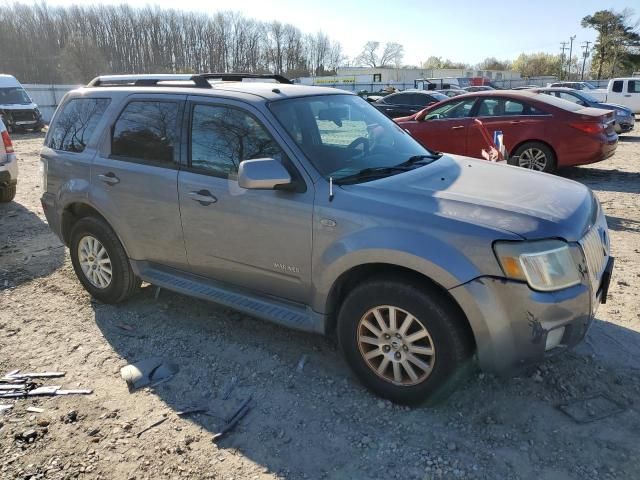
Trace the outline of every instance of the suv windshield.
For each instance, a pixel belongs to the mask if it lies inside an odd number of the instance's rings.
[[[24,89],[20,87],[11,87],[7,88],[0,88],[0,105],[23,104],[30,104],[31,100]]]
[[[352,178],[360,173],[364,174],[358,181],[370,180],[424,165],[427,160],[432,161],[439,157],[421,145],[389,118],[357,95],[337,95],[310,96],[278,101],[270,104],[270,109],[321,175],[327,179],[331,177],[339,183],[340,179]],[[420,161],[411,160],[417,158],[424,159]]]

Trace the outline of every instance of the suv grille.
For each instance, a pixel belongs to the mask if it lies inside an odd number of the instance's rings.
[[[36,116],[34,110],[13,110],[9,112],[14,122],[21,121],[31,121],[36,120]]]
[[[606,267],[609,254],[609,248],[608,233],[605,219],[602,215],[599,222],[591,228],[583,238],[579,242],[582,247],[586,259],[589,276],[594,294],[597,292],[602,274]]]

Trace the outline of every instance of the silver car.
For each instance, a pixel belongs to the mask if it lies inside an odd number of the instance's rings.
[[[281,77],[236,74],[98,77],[85,88],[69,92],[56,112],[42,150],[44,193],[41,200],[50,226],[68,247],[79,281],[96,299],[113,304],[129,298],[143,281],[184,294],[216,302],[288,327],[337,336],[342,352],[358,378],[375,393],[397,402],[413,403],[444,398],[474,362],[487,371],[504,372],[574,346],[584,337],[599,303],[605,301],[612,267],[606,220],[599,203],[588,187],[565,179],[512,167],[429,151],[363,99],[338,89],[293,85]]]
[[[2,119],[0,117],[0,203],[10,202],[15,198],[18,178],[18,161],[7,129]]]

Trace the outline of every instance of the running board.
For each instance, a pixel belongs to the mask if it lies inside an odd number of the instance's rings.
[[[202,277],[168,267],[158,265],[143,261],[130,260],[133,271],[143,280],[157,286],[183,294],[216,303],[271,322],[295,329],[310,332],[325,333],[325,316],[315,312],[309,307],[268,296],[245,291]]]

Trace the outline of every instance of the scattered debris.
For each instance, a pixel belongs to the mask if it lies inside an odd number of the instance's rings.
[[[250,407],[249,403],[251,399],[250,395],[240,406],[236,411],[236,412],[227,418],[225,423],[219,432],[213,435],[212,440],[214,443],[218,440],[222,438],[225,434],[232,430],[239,422],[249,411],[251,407]]]
[[[172,378],[179,370],[178,366],[172,362],[168,362],[158,357],[152,357],[121,368],[121,376],[126,382],[131,392],[145,386],[155,386]]]
[[[1,413],[8,410],[13,408],[13,405],[9,404],[0,404],[0,413]]]
[[[167,420],[167,417],[163,417],[149,425],[135,435],[139,438],[142,434],[155,427],[161,424]]]
[[[118,324],[115,326],[123,330],[130,332],[134,331],[135,329],[133,326],[125,324]]]
[[[306,354],[304,354],[300,359],[297,365],[297,371],[301,373],[303,370],[308,358]]]
[[[204,406],[199,406],[201,407],[191,407],[177,412],[175,413],[179,416],[184,416],[197,413],[208,413],[208,407]]]
[[[0,379],[0,398],[21,398],[31,396],[48,396],[78,394],[91,394],[93,390],[85,389],[63,390],[60,385],[40,385],[33,379],[56,378],[65,376],[66,372],[37,372],[19,373],[19,370],[13,370]]]
[[[74,423],[76,422],[78,418],[78,414],[76,410],[70,410],[67,414],[61,417],[61,420],[65,423]]]
[[[36,413],[43,413],[44,411],[44,409],[43,408],[35,407],[29,406],[31,407],[27,407],[26,410],[27,412]]]
[[[157,286],[156,289],[154,296],[154,299],[157,301],[159,297],[161,289],[161,287]]]
[[[626,407],[620,404],[602,392],[593,396],[586,398],[571,401],[557,406],[557,408],[570,417],[578,423],[588,423],[602,419],[626,411]]]
[[[237,384],[237,377],[233,376],[235,377],[232,377],[229,383],[223,392],[221,396],[222,400],[228,400],[233,390]]]

